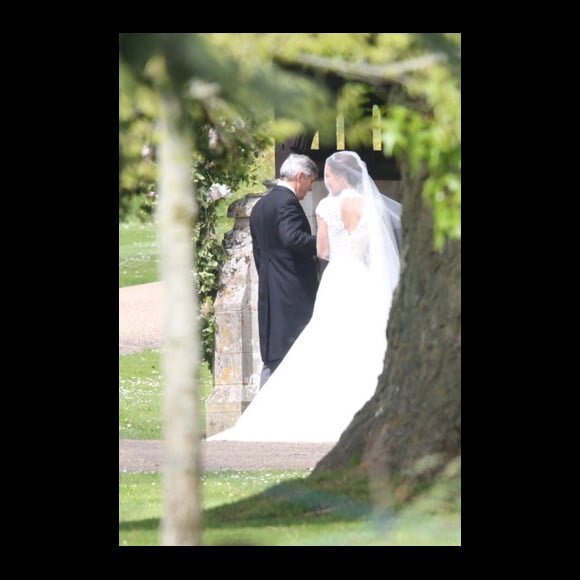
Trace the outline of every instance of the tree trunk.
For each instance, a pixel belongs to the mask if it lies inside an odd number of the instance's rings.
[[[164,285],[164,346],[162,354],[162,365],[164,377],[163,426],[164,432],[163,497],[163,513],[161,531],[161,544],[165,546],[196,546],[201,544],[201,439],[198,377],[201,354],[199,340],[197,296],[195,290],[194,252],[192,238],[193,225],[197,209],[191,177],[192,147],[182,115],[181,105],[173,94],[161,91],[161,136],[159,150],[160,173],[157,218],[160,247],[161,278]]]
[[[395,294],[387,332],[388,346],[384,369],[373,397],[355,416],[335,447],[316,466],[313,474],[356,467],[367,469],[374,498],[386,507],[394,493],[399,499],[412,491],[413,486],[432,480],[452,458],[460,456],[461,405],[460,358],[461,348],[461,245],[459,240],[447,241],[441,251],[434,250],[432,212],[421,196],[422,180],[411,180],[406,169],[403,205],[403,250],[400,282]]]

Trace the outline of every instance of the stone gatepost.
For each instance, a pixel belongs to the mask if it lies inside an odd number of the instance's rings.
[[[206,402],[206,436],[210,436],[232,426],[253,398],[259,387],[259,378],[262,364],[260,356],[257,309],[258,280],[253,258],[251,238],[249,228],[249,218],[252,207],[263,194],[248,194],[243,198],[232,203],[228,209],[228,217],[235,218],[233,229],[225,234],[224,243],[227,258],[219,274],[219,287],[215,302],[216,340],[213,375],[214,383],[213,389]]]

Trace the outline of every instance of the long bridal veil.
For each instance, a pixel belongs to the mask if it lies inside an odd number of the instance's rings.
[[[376,296],[377,317],[386,325],[393,292],[399,281],[400,262],[394,222],[398,219],[400,227],[400,216],[396,214],[392,205],[397,202],[386,198],[378,189],[374,181],[369,174],[365,162],[361,160],[357,153],[350,151],[341,151],[335,153],[328,158],[327,163],[334,167],[340,166],[341,172],[346,175],[348,182],[363,195],[367,208],[365,212],[369,244],[368,263]]]

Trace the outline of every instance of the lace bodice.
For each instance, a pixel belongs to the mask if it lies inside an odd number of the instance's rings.
[[[366,218],[363,210],[357,225],[350,232],[343,221],[342,203],[346,199],[362,199],[361,193],[348,189],[335,196],[329,195],[321,200],[316,210],[317,215],[324,219],[328,227],[329,259],[332,261],[346,259],[366,262],[368,251],[368,239]]]

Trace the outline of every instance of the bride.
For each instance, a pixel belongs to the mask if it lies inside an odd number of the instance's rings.
[[[283,360],[232,428],[207,438],[213,440],[310,442],[336,442],[355,414],[374,393],[379,375],[382,371],[387,344],[386,330],[392,295],[399,279],[399,257],[392,219],[384,198],[369,175],[365,164],[354,151],[339,151],[330,156],[325,162],[324,179],[328,194],[317,206],[317,252],[319,257],[328,261],[320,282],[312,317]]]

